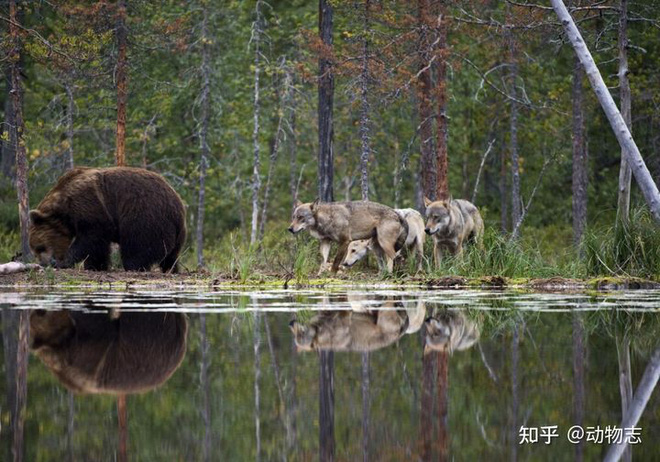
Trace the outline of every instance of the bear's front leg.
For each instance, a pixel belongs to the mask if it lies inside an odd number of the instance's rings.
[[[110,253],[110,242],[95,235],[87,233],[76,237],[69,248],[63,267],[70,267],[79,262],[83,261],[85,270],[100,271],[107,271],[109,267]]]

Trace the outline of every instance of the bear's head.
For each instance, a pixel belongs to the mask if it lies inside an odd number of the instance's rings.
[[[29,234],[29,244],[32,252],[35,258],[40,264],[45,265],[56,263],[62,264],[65,260],[67,252],[73,239],[73,236],[61,217],[45,213],[39,210],[31,210],[29,214],[30,219]]]

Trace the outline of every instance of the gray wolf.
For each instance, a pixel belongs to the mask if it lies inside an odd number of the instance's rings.
[[[406,209],[395,209],[395,212],[406,221],[408,229],[407,236],[402,248],[416,252],[418,271],[422,270],[425,237],[424,228],[425,228],[424,221],[420,213],[413,209],[408,208]],[[378,245],[376,238],[353,240],[349,245],[346,256],[341,266],[350,267],[367,255],[368,251],[379,252]],[[402,252],[399,249],[397,256]]]
[[[425,197],[426,214],[427,220],[425,230],[426,234],[433,236],[434,246],[434,258],[436,266],[440,264],[443,248],[453,255],[461,257],[463,250],[463,244],[469,239],[474,240],[481,248],[484,229],[483,221],[477,207],[469,201],[460,199],[443,201],[431,201]]]
[[[349,300],[353,310],[345,310],[321,311],[308,322],[303,324],[295,320],[290,323],[291,328],[297,348],[302,351],[316,351],[320,350],[343,351],[356,351],[365,352],[378,350],[394,343],[405,334],[414,333],[422,327],[425,310],[424,302],[418,302],[416,308],[407,308],[399,301],[389,300],[385,301],[375,310],[373,304],[360,303],[358,299]]]
[[[332,271],[336,273],[340,264],[344,260],[349,243],[354,240],[376,238],[385,265],[391,273],[393,266],[393,261],[396,256],[396,251],[405,241],[407,234],[407,223],[392,209],[384,205],[367,201],[356,201],[325,203],[320,203],[318,199],[311,203],[297,203],[292,218],[292,222],[288,230],[294,234],[307,229],[313,237],[320,240],[320,250],[322,258],[320,273],[327,269],[327,264],[331,243],[336,242],[339,246],[337,253],[332,266]]]
[[[479,329],[476,323],[468,318],[461,312],[449,311],[442,311],[428,318],[425,322],[425,341],[424,354],[434,351],[447,351],[451,354],[455,351],[462,351],[470,348],[478,341],[480,334]]]

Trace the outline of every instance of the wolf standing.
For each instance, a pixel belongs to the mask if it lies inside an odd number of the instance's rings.
[[[339,245],[338,251],[332,266],[332,271],[336,273],[340,264],[344,259],[351,240],[376,238],[378,245],[389,271],[392,271],[396,250],[405,242],[407,235],[407,225],[393,209],[384,205],[373,202],[363,201],[356,201],[325,203],[321,203],[317,200],[311,203],[297,203],[293,215],[292,222],[288,230],[294,234],[307,229],[312,236],[320,240],[320,250],[322,258],[320,273],[326,269],[331,243],[336,241]]]
[[[460,199],[455,200],[431,201],[425,197],[426,214],[427,220],[425,232],[433,236],[434,246],[434,256],[436,267],[440,264],[443,249],[447,250],[453,255],[461,256],[465,240],[472,239],[481,247],[484,229],[483,220],[476,206],[469,201]]]

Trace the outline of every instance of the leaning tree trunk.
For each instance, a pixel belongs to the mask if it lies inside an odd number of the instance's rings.
[[[11,47],[8,57],[11,80],[12,118],[14,123],[11,128],[14,144],[16,171],[16,182],[21,241],[22,260],[27,260],[31,254],[28,242],[29,210],[28,181],[28,170],[26,150],[24,135],[25,126],[23,116],[23,94],[21,82],[21,51],[20,26],[18,22],[17,1],[10,0],[9,7],[10,23],[9,27],[11,43]]]
[[[437,172],[435,163],[432,120],[433,116],[432,99],[432,88],[431,69],[432,65],[430,53],[431,43],[430,37],[431,33],[431,22],[429,0],[418,0],[418,32],[419,36],[418,47],[419,70],[417,81],[417,91],[419,122],[420,146],[421,155],[420,160],[420,170],[423,196],[432,200],[436,199]]]
[[[324,202],[333,202],[334,151],[333,140],[333,112],[334,80],[331,63],[329,56],[332,50],[333,39],[332,35],[333,27],[333,9],[329,0],[319,0],[319,35],[324,46],[319,59],[318,100],[318,132],[319,138],[318,171],[319,199]]]
[[[586,223],[587,215],[587,193],[588,175],[587,154],[585,136],[585,129],[582,82],[584,73],[580,63],[576,58],[574,63],[572,97],[573,113],[572,118],[573,124],[572,155],[573,153],[572,172],[572,203],[573,225],[573,240],[576,247],[580,244]]]
[[[437,24],[436,28],[437,36],[436,40],[437,44],[434,48],[434,54],[437,58],[435,63],[436,73],[436,83],[435,94],[437,101],[437,109],[438,113],[436,116],[437,128],[436,139],[437,137],[436,156],[436,198],[439,200],[447,200],[450,196],[448,178],[448,131],[447,104],[447,84],[446,71],[447,65],[446,61],[447,55],[447,23],[448,17],[445,2],[441,0],[438,4]]]
[[[623,418],[619,428],[625,429],[635,427],[637,424],[655,388],[660,377],[660,346],[654,350],[642,377],[636,389],[626,414]],[[623,441],[612,444],[607,453],[604,459],[605,462],[611,462],[618,461],[623,453],[628,444],[623,437]]]
[[[628,75],[629,71],[628,66],[628,56],[627,49],[628,45],[627,28],[627,0],[620,0],[619,14],[618,41],[619,62],[618,73],[620,92],[620,108],[622,117],[631,133],[632,133],[631,99],[631,93]],[[625,224],[628,222],[630,204],[631,170],[626,161],[624,152],[622,150],[619,178],[618,199],[617,216],[619,221]]]
[[[369,75],[369,56],[368,58],[369,46],[368,38],[369,30],[369,12],[370,0],[365,0],[365,7],[363,25],[362,50],[362,67],[360,77],[360,99],[361,103],[359,129],[361,142],[360,171],[361,171],[361,198],[364,202],[368,200],[369,179],[368,174],[368,165],[371,153],[371,149],[369,131],[369,114],[370,110],[368,97]]]
[[[128,74],[127,51],[127,30],[126,21],[127,17],[125,0],[119,0],[118,5],[116,31],[116,37],[118,50],[118,54],[116,67],[117,97],[117,119],[116,142],[116,166],[126,166],[125,155],[126,121],[126,111],[128,92]]]
[[[599,71],[579,31],[562,0],[551,0],[552,5],[561,22],[570,41],[585,70],[596,95],[607,117],[621,147],[626,160],[640,188],[648,206],[656,221],[660,222],[660,193],[625,122],[605,84]]]
[[[511,219],[514,231],[513,238],[517,238],[517,229],[514,225],[520,221],[521,214],[520,177],[518,142],[517,136],[518,130],[518,115],[517,88],[518,70],[516,44],[513,31],[509,29],[508,34],[508,41],[510,65],[510,86],[509,90],[510,96],[510,144],[511,166]],[[511,19],[510,13],[508,18]],[[507,3],[507,9],[509,8]]]
[[[204,266],[204,258],[203,254],[204,238],[205,184],[209,153],[208,134],[210,111],[210,48],[211,40],[209,36],[208,23],[208,5],[204,3],[203,10],[202,29],[201,33],[202,37],[202,61],[201,65],[202,91],[200,101],[200,128],[199,133],[200,151],[199,184],[196,233],[197,263],[200,268]]]
[[[255,52],[254,64],[255,68],[254,75],[253,133],[253,168],[252,191],[252,213],[250,243],[252,245],[257,241],[258,233],[259,199],[259,192],[261,187],[260,166],[259,122],[260,100],[260,57],[261,55],[260,42],[262,30],[261,4],[261,0],[257,0],[256,5],[256,18],[253,25],[252,38],[254,42]]]

